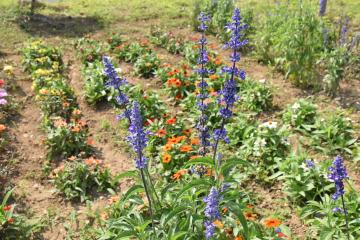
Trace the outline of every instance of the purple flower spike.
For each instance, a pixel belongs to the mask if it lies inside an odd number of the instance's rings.
[[[330,172],[330,173],[327,178],[335,183],[336,192],[333,194],[332,198],[333,200],[337,200],[340,196],[343,196],[345,192],[344,189],[344,185],[343,180],[348,178],[347,170],[346,169],[344,165],[344,162],[342,158],[343,157],[337,156],[333,162],[333,165],[329,168]]]
[[[147,160],[143,155],[143,151],[145,148],[147,144],[148,139],[147,137],[148,133],[143,129],[142,122],[142,118],[139,105],[136,101],[133,104],[130,115],[130,120],[131,118],[129,129],[129,135],[127,139],[130,143],[134,151],[137,155],[136,162],[135,164],[137,169],[142,169],[146,168],[147,164]]]

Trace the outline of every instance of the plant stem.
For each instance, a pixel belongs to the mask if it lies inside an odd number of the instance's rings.
[[[150,176],[150,174],[148,168],[145,168],[145,172],[148,178],[152,189],[157,200],[159,205],[160,205],[160,208],[162,208],[161,202],[159,197],[158,196],[157,191],[156,193],[155,187]]]
[[[345,216],[346,223],[347,233],[347,239],[350,240],[349,230],[348,221],[348,216],[347,216],[348,214],[345,207],[345,203],[343,195],[341,195],[341,197],[343,209]]]
[[[152,204],[151,200],[147,186],[144,173],[143,169],[140,170],[140,171],[144,187],[145,191],[149,204],[149,209],[152,222],[152,227],[155,234],[155,227],[153,213],[152,208]]]

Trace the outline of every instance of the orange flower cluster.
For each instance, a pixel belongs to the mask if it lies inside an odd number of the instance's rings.
[[[185,169],[183,169],[178,171],[174,174],[173,175],[172,177],[171,177],[174,181],[179,180],[181,179],[183,175],[184,175],[189,171]]]
[[[6,126],[4,124],[0,124],[0,133],[6,130]]]
[[[177,88],[181,87],[182,85],[181,81],[179,79],[172,77],[174,78],[169,78],[166,83],[166,86],[169,87],[173,86]]]
[[[96,166],[102,164],[102,160],[94,158],[95,157],[92,157],[85,159],[84,162],[86,165],[91,166]]]

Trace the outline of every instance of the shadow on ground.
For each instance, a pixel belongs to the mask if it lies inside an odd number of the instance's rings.
[[[40,14],[35,14],[33,15],[28,15],[22,16],[17,19],[17,24],[26,32],[34,36],[39,37],[43,37],[60,36],[68,38],[81,37],[89,33],[102,29],[104,26],[102,22],[98,18],[92,17],[86,17],[76,16],[76,17],[61,15],[53,15],[49,16]]]

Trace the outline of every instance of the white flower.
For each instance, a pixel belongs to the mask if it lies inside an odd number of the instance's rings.
[[[293,104],[291,108],[294,110],[298,110],[300,108],[300,104],[297,102],[294,104]]]
[[[267,122],[266,122],[260,125],[260,127],[265,127],[270,129],[274,129],[277,128],[277,122],[269,121]]]
[[[118,74],[122,73],[122,69],[120,68],[116,68],[115,70]]]

